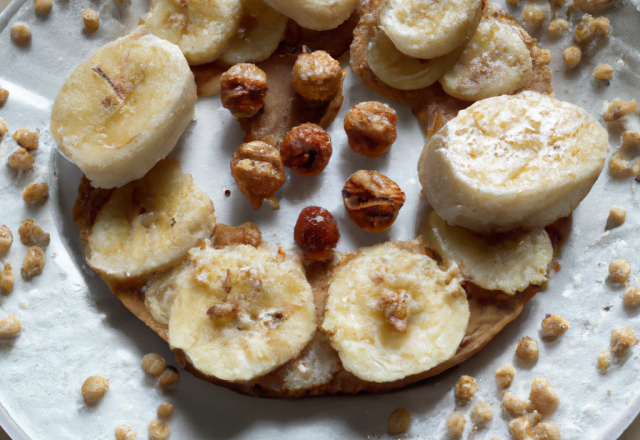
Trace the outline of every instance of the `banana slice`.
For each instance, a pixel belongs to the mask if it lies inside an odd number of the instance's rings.
[[[285,34],[288,18],[265,3],[261,0],[242,0],[242,15],[236,35],[231,38],[229,45],[219,59],[230,65],[241,63],[255,63],[266,59],[277,49]]]
[[[338,352],[344,368],[361,379],[374,382],[389,382],[425,371],[451,358],[456,352],[466,330],[470,314],[466,295],[457,280],[458,270],[455,265],[445,272],[439,268],[436,262],[422,253],[423,249],[417,241],[403,243],[389,242],[360,250],[353,258],[337,269],[328,291],[328,297],[322,329],[329,334],[333,346]]]
[[[475,101],[514,92],[528,83],[532,75],[532,60],[529,50],[520,36],[520,31],[510,25],[494,20],[487,20],[480,23],[473,37],[451,69],[440,78],[440,82],[446,93],[459,99],[470,101]]]
[[[300,260],[292,255],[275,254],[264,247],[257,248],[247,245],[234,245],[222,249],[194,248],[189,253],[190,269],[181,273],[176,282],[176,293],[169,317],[169,340],[172,348],[182,350],[191,364],[203,374],[231,381],[246,381],[265,374],[299,355],[316,332],[316,316],[312,290],[306,279]]]
[[[86,247],[88,263],[108,283],[134,282],[145,280],[148,276],[177,264],[200,239],[211,237],[215,226],[215,220],[213,204],[207,195],[194,184],[189,174],[184,174],[177,159],[171,158],[161,161],[144,177],[115,190],[98,215],[87,239]]]
[[[426,236],[428,246],[439,253],[446,262],[458,264],[464,278],[487,290],[499,290],[511,295],[524,290],[530,285],[543,285],[548,280],[547,269],[553,258],[553,246],[545,229],[537,229],[527,232],[515,232],[490,238],[475,234],[466,229],[449,225],[433,210],[429,218],[429,231]]]
[[[598,177],[604,164],[608,146],[607,132],[596,120],[579,107],[529,90],[515,96],[505,95],[480,101],[461,111],[429,140],[423,149],[418,165],[418,173],[424,194],[438,214],[451,225],[461,226],[480,233],[505,232],[521,227],[527,229],[542,228],[569,214],[587,194]]]
[[[431,59],[444,56],[460,46],[473,35],[480,20],[482,11],[482,0],[386,0],[379,11],[378,23],[400,51],[409,56],[422,59]]]
[[[291,18],[302,27],[313,30],[322,31],[336,28],[351,16],[358,4],[358,0],[265,0],[265,2],[278,11]]]
[[[408,56],[399,51],[383,30],[378,28],[367,49],[367,59],[369,66],[376,76],[385,83],[397,89],[404,90],[412,90],[426,87],[436,82],[445,72],[451,68],[464,48],[463,46],[444,56],[429,60],[422,60]]]
[[[219,57],[235,35],[239,25],[242,9],[241,0],[154,0],[148,13],[144,18],[144,27],[150,32],[179,46],[190,65],[204,64],[213,61]]]
[[[104,46],[77,67],[63,86],[54,102],[51,118],[51,132],[61,151],[81,169],[94,187],[112,188],[142,177],[173,149],[178,139],[193,118],[197,96],[194,77],[178,47],[153,35],[132,34]]]

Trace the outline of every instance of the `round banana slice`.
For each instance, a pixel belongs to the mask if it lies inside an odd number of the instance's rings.
[[[487,290],[499,290],[511,295],[524,290],[530,285],[544,285],[548,279],[547,269],[553,258],[553,246],[545,229],[537,229],[527,232],[515,232],[490,237],[478,235],[464,228],[449,225],[433,210],[429,218],[429,230],[426,236],[429,247],[439,253],[445,261],[457,264],[460,268],[463,278]]]
[[[337,27],[350,17],[358,4],[358,0],[265,0],[266,3],[286,16],[291,18],[301,26],[308,29],[319,31],[333,29]]]
[[[371,69],[377,77],[385,83],[397,89],[404,90],[412,90],[426,87],[434,83],[448,70],[453,66],[463,49],[463,46],[444,56],[429,60],[422,60],[408,56],[399,51],[383,30],[378,28],[367,49],[367,60]]]
[[[520,227],[530,229],[542,228],[571,213],[590,190],[603,168],[608,146],[608,133],[596,120],[579,107],[535,92],[528,91],[517,95],[505,95],[480,101],[461,111],[427,142],[419,159],[418,172],[424,194],[438,214],[449,224],[465,227],[479,233],[506,232]]]
[[[75,69],[58,94],[53,105],[51,120],[51,132],[61,151],[81,169],[94,187],[110,188],[120,186],[144,176],[155,164],[172,150],[181,135],[193,118],[197,96],[194,77],[178,47],[153,35],[132,34],[105,45]]]
[[[176,283],[176,292],[169,316],[169,340],[172,348],[182,350],[191,364],[203,374],[231,381],[246,381],[265,374],[299,355],[316,331],[316,316],[312,290],[306,279],[300,260],[292,255],[276,254],[263,247],[256,248],[248,245],[234,245],[222,249],[196,248],[189,251],[190,270],[182,272]]]
[[[236,35],[232,37],[226,50],[220,57],[221,61],[230,65],[241,63],[255,63],[266,59],[277,49],[285,34],[288,18],[265,3],[261,0],[242,0],[242,15]]]
[[[431,59],[444,56],[460,46],[473,35],[480,20],[482,11],[482,0],[386,0],[379,11],[378,23],[400,51],[409,56],[421,59]]]
[[[241,18],[242,6],[240,0],[154,0],[148,13],[144,18],[144,27],[150,32],[179,46],[190,65],[204,64],[213,61],[219,57],[236,33]]]
[[[135,282],[177,264],[200,239],[209,238],[212,234],[216,223],[213,204],[207,195],[194,184],[189,174],[184,174],[177,159],[171,158],[161,161],[141,179],[116,189],[98,214],[87,240],[86,248],[88,264],[108,283]]]
[[[440,78],[440,82],[446,93],[459,99],[470,101],[476,101],[487,98],[512,93],[524,86],[530,80],[532,73],[532,60],[529,50],[522,39],[518,30],[512,26],[495,20],[487,20],[481,22],[471,40],[457,60],[453,67]]]
[[[441,270],[436,262],[419,251],[422,249],[417,242],[387,242],[373,247],[360,249],[356,256],[337,269],[328,291],[328,297],[322,329],[329,335],[333,346],[338,352],[344,368],[361,379],[374,382],[389,382],[426,371],[452,357],[456,352],[466,330],[470,314],[466,295],[457,279],[458,271],[455,265],[448,271]]]

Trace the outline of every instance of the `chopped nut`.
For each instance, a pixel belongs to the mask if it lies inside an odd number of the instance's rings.
[[[292,84],[297,93],[307,99],[314,100],[329,100],[337,93],[341,86],[346,72],[341,69],[339,62],[334,59],[326,52],[322,50],[318,50],[311,53],[301,53],[298,57],[294,65],[291,75]]]
[[[626,286],[624,295],[623,299],[624,303],[627,307],[637,307],[640,303],[640,288],[633,286]]]
[[[35,161],[33,157],[27,150],[23,148],[19,148],[9,157],[8,162],[9,166],[15,169],[20,171],[24,171],[32,167],[32,166]]]
[[[23,200],[30,204],[40,204],[44,203],[47,199],[49,194],[49,185],[45,183],[40,182],[36,183],[32,183],[25,187],[23,191]]]
[[[178,371],[175,367],[169,366],[162,372],[158,380],[158,386],[162,388],[166,387],[170,385],[179,381],[179,375]]]
[[[539,356],[539,350],[537,342],[531,338],[526,336],[519,340],[517,347],[515,355],[519,358],[524,361],[531,362],[536,362]]]
[[[557,38],[569,30],[569,24],[567,20],[563,19],[556,19],[551,21],[548,28],[549,33],[554,37]]]
[[[597,356],[598,367],[601,373],[604,374],[608,368],[610,364],[611,358],[611,354],[608,350],[604,349],[600,351],[600,352]]]
[[[534,429],[537,436],[537,440],[561,440],[560,433],[558,427],[554,423],[550,422],[539,423]]]
[[[234,154],[231,163],[231,173],[239,188],[255,209],[260,209],[265,199],[269,201],[275,209],[279,209],[279,204],[273,195],[284,183],[286,178],[279,150],[261,141],[254,141],[240,145]]]
[[[610,351],[617,356],[624,356],[629,349],[637,344],[638,340],[635,335],[633,331],[628,327],[623,327],[618,329],[613,329],[611,332],[610,347]]]
[[[238,118],[247,118],[254,115],[263,108],[267,89],[267,77],[265,72],[257,67],[253,64],[245,63],[241,63],[233,66],[221,75],[220,80],[220,96],[223,107],[229,109],[234,116]]]
[[[6,253],[10,248],[12,244],[13,240],[13,236],[10,230],[5,224],[0,227],[0,254]]]
[[[509,425],[512,436],[514,440],[537,440],[535,432],[528,417],[523,416],[513,420],[509,423]]]
[[[526,413],[529,408],[528,404],[520,398],[510,392],[503,392],[503,397],[501,403],[501,408],[508,414],[515,417],[520,416]]]
[[[455,391],[456,397],[462,401],[467,401],[471,400],[474,396],[477,390],[477,384],[476,380],[472,377],[464,375],[456,382]]]
[[[216,225],[213,246],[218,248],[238,244],[250,245],[256,247],[262,243],[262,237],[260,229],[253,223],[247,222],[237,227],[233,227],[219,223]]]
[[[1,117],[0,120],[0,141],[8,131],[8,127],[4,120]],[[0,107],[2,107],[2,105],[0,102]],[[3,90],[0,90],[1,93]],[[6,91],[6,90],[3,91],[7,92]]]
[[[607,221],[605,228],[606,230],[615,228],[625,223],[626,217],[626,212],[624,208],[616,206],[611,208]]]
[[[389,435],[394,435],[403,434],[407,432],[410,422],[410,413],[406,409],[402,408],[398,408],[392,412],[389,418],[387,428]]]
[[[17,130],[11,137],[22,147],[29,151],[34,151],[38,149],[39,143],[39,130],[31,131],[23,128]]]
[[[559,397],[546,379],[538,378],[534,378],[532,384],[529,398],[534,408],[543,415],[550,415],[557,409],[559,402]]]
[[[548,340],[553,341],[557,339],[563,335],[570,328],[569,323],[565,319],[555,313],[554,315],[547,315],[543,320],[541,325],[542,329],[542,337]]]
[[[511,364],[507,364],[502,366],[496,371],[495,376],[498,387],[503,388],[507,388],[510,386],[515,375],[515,368]]]
[[[574,68],[580,63],[582,51],[576,46],[571,46],[563,51],[563,57],[565,62],[567,66],[571,68]]]
[[[519,4],[520,0],[507,0],[509,4],[513,6],[517,6]]]
[[[165,359],[161,355],[154,353],[148,353],[143,357],[142,361],[141,366],[144,372],[153,376],[160,376],[167,366]]]
[[[407,312],[410,296],[405,290],[393,291],[383,291],[378,300],[378,306],[384,313],[387,323],[393,327],[397,331],[401,333],[406,331],[407,327],[407,320],[408,314]],[[456,387],[456,393],[458,391]]]
[[[96,11],[88,7],[83,10],[81,14],[86,31],[91,33],[96,32],[99,28],[100,24],[98,11]]]
[[[391,108],[385,104],[375,101],[361,103],[354,106],[350,110],[344,120],[344,126],[348,139],[349,145],[354,152],[363,154],[366,158],[375,158],[383,154],[389,150],[396,139],[397,135],[396,127],[398,118],[396,112]]]
[[[536,425],[540,423],[541,419],[542,419],[541,416],[537,410],[534,410],[526,415],[529,418],[531,425],[535,427]]]
[[[353,174],[346,183],[342,191],[345,207],[350,218],[362,229],[369,232],[377,233],[387,230],[394,222],[405,201],[405,194],[396,183],[380,173],[373,171],[360,170]]]
[[[493,415],[493,411],[491,407],[488,403],[484,402],[478,402],[474,407],[470,415],[470,418],[473,423],[478,426],[484,426],[488,422],[492,420]]]
[[[166,423],[157,421],[158,420],[152,420],[149,425],[149,435],[151,440],[165,440],[170,434],[170,428]]]
[[[459,413],[452,413],[447,417],[446,422],[448,434],[451,438],[458,438],[462,436],[465,427],[466,421],[463,415]]]
[[[173,405],[169,403],[166,402],[161,404],[158,408],[157,413],[159,419],[165,421],[171,418],[172,414],[173,416],[174,409]]]
[[[596,20],[589,14],[585,14],[582,19],[582,20],[577,26],[575,31],[576,37],[576,42],[580,44],[587,44],[598,38],[608,37],[610,30],[610,21],[605,17],[601,17]]]
[[[628,177],[640,174],[640,161],[637,160],[640,158],[640,134],[632,132],[623,132],[621,138],[622,142],[620,147],[610,160],[609,165],[609,172],[613,177],[620,178]]]
[[[610,103],[605,102],[605,110],[603,113],[603,118],[605,122],[613,122],[618,120],[626,116],[638,113],[638,104],[636,100],[632,100],[628,102],[625,102],[618,98],[616,98]]]
[[[295,225],[294,234],[295,241],[304,251],[307,259],[314,261],[317,260],[325,260],[332,255],[332,251],[337,245],[340,235],[336,221],[330,212],[323,208],[315,206],[309,206],[302,210]]]
[[[0,320],[0,339],[8,339],[12,338],[17,337],[21,329],[21,323],[19,319],[12,315],[10,315],[5,318]]]
[[[613,78],[614,70],[612,66],[602,63],[604,64],[599,64],[594,70],[594,76],[596,79],[605,80],[610,80]]]
[[[21,243],[26,246],[37,246],[43,249],[46,249],[50,242],[50,235],[42,230],[42,228],[35,224],[34,220],[30,219],[25,219],[22,223],[19,229],[19,234]]]
[[[109,382],[107,378],[97,375],[87,378],[82,386],[81,391],[84,400],[87,405],[94,405],[98,403],[103,397],[109,388]]]
[[[11,30],[11,37],[14,43],[21,46],[26,46],[30,44],[31,38],[31,31],[28,25],[22,23],[18,23],[13,26]]]
[[[523,8],[522,17],[523,21],[528,25],[536,28],[542,25],[545,17],[545,10],[537,6],[532,5],[528,5]]]
[[[623,259],[619,259],[614,261],[610,263],[609,270],[609,274],[611,279],[615,282],[622,283],[627,281],[631,273],[631,267],[627,261]]]
[[[12,272],[12,268],[10,264],[5,264],[3,270],[0,274],[0,292],[5,295],[8,295],[13,290],[14,282],[14,276]]]
[[[35,0],[35,13],[41,16],[46,15],[51,11],[52,7],[52,0]]]
[[[136,438],[136,434],[133,430],[128,424],[123,424],[125,425],[122,425],[116,429],[115,434],[116,440],[135,440]]]
[[[615,0],[574,0],[574,4],[584,11],[590,13],[602,13],[606,11],[612,7]]]
[[[0,88],[0,108],[3,107],[8,99],[9,95],[9,91],[5,89]]]
[[[306,176],[313,176],[318,174],[327,166],[332,154],[331,137],[319,126],[312,123],[306,123],[293,128],[285,136],[280,147],[280,154],[284,165],[290,168],[297,173]]]
[[[45,255],[43,251],[40,247],[36,246],[31,246],[27,251],[24,258],[23,265],[21,269],[21,274],[23,278],[28,279],[40,274],[44,268],[45,262]]]

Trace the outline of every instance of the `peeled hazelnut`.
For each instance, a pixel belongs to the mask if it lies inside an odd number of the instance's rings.
[[[294,237],[297,244],[304,250],[306,257],[310,260],[325,260],[331,256],[332,250],[337,244],[340,238],[340,235],[336,221],[330,212],[323,208],[315,206],[310,206],[303,209],[300,214],[294,229]]]
[[[231,173],[238,187],[251,203],[254,209],[260,209],[264,200],[268,200],[275,209],[279,209],[279,204],[273,195],[285,183],[285,174],[279,150],[261,141],[254,141],[241,145],[233,155],[231,163]]]
[[[341,86],[346,72],[342,70],[339,62],[331,57],[328,53],[322,50],[318,50],[311,53],[301,53],[298,57],[292,70],[291,76],[292,84],[297,93],[309,100],[329,100],[337,93]]]
[[[238,118],[245,118],[253,116],[262,109],[267,91],[267,77],[264,71],[260,69],[253,64],[245,63],[241,63],[233,66],[220,76],[220,93],[222,104],[225,108],[229,109],[234,116]]]
[[[397,120],[397,115],[395,111],[383,103],[373,101],[357,104],[351,109],[345,118],[344,125],[350,147],[354,152],[363,154],[365,157],[372,158],[378,157],[388,151],[395,140],[397,136],[396,128]]]
[[[394,222],[405,200],[405,194],[396,183],[380,173],[374,171],[360,170],[353,174],[344,186],[342,193],[345,207],[350,218],[361,228],[366,231],[376,233],[387,230]]]
[[[280,149],[283,164],[299,174],[306,176],[313,176],[318,174],[325,168],[329,161],[332,153],[331,137],[319,126],[312,123],[305,123],[292,129],[283,139]]]

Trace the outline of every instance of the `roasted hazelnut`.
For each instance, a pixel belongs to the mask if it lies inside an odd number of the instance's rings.
[[[360,170],[353,174],[346,183],[342,191],[345,207],[350,218],[361,228],[366,231],[376,233],[387,230],[394,222],[405,200],[405,194],[396,183],[380,173],[374,171]]]
[[[221,88],[220,93],[222,104],[225,108],[229,109],[234,116],[240,118],[251,117],[261,110],[264,104],[265,97],[267,90],[266,73],[253,64],[245,63],[241,63],[233,66],[220,76],[220,84]]]
[[[280,149],[283,164],[299,174],[306,176],[313,176],[318,174],[325,168],[329,161],[332,153],[331,137],[319,126],[312,123],[305,123],[292,129],[283,139]]]
[[[337,93],[341,86],[346,72],[342,70],[338,61],[334,59],[326,52],[322,50],[318,50],[311,53],[301,53],[298,57],[292,70],[291,76],[292,84],[297,93],[309,100],[329,100]]]
[[[233,155],[231,163],[231,173],[238,187],[251,203],[254,209],[260,209],[264,200],[268,200],[275,209],[279,209],[279,204],[273,195],[285,183],[285,173],[279,151],[275,148],[261,141],[254,141],[241,145]]]
[[[359,103],[351,109],[344,120],[344,126],[348,139],[349,145],[354,152],[363,154],[366,158],[375,158],[387,152],[397,137],[396,127],[397,121],[397,115],[395,111],[385,104],[375,101]]]
[[[330,212],[323,208],[315,206],[310,206],[303,209],[300,214],[294,229],[294,237],[297,244],[304,250],[306,257],[310,260],[325,260],[331,256],[332,250],[337,244],[340,238],[340,235],[336,221]]]

